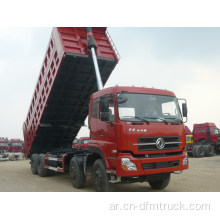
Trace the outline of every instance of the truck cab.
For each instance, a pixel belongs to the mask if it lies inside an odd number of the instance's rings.
[[[0,139],[0,152],[8,152],[9,150],[9,144],[7,139],[2,139],[4,138]]]
[[[187,169],[188,165],[186,149],[185,128],[183,124],[182,116],[177,99],[172,92],[164,90],[133,87],[112,87],[97,92],[92,95],[90,101],[89,126],[90,127],[91,137],[88,148],[90,152],[97,152],[104,159],[105,163],[106,169],[116,171],[116,176],[139,176],[160,173],[170,173],[179,170]]]
[[[23,142],[19,139],[12,139],[11,138],[10,143],[9,151],[13,153],[22,153],[24,150],[24,146]]]
[[[89,141],[90,141],[90,137],[80,137],[77,145],[76,148],[85,149],[89,148],[88,147]]]
[[[186,135],[186,144],[193,144],[193,135]]]
[[[207,142],[207,141],[211,143],[216,143],[220,141],[219,131],[215,124],[213,123],[203,123],[201,124],[194,124],[193,134],[194,140],[194,142]]]

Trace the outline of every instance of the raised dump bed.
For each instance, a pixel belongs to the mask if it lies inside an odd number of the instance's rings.
[[[89,99],[91,94],[97,91],[97,87],[96,78],[93,61],[88,46],[86,29],[78,27],[62,28],[53,28],[49,43],[40,72],[26,120],[23,125],[23,129],[26,155],[29,156],[34,153],[45,153],[53,150],[71,148],[73,140],[76,136],[84,122],[88,114]],[[118,62],[119,57],[105,28],[92,28],[94,37],[97,47],[96,53],[103,83],[104,85]]]

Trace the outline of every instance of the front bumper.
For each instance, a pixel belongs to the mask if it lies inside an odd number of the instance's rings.
[[[184,166],[183,161],[184,159],[187,155],[187,151],[183,150],[182,154],[177,156],[162,157],[150,158],[137,158],[133,157],[130,153],[119,153],[117,158],[116,165],[116,176],[126,177],[127,176],[140,176],[153,174],[164,173],[171,173],[175,171],[179,171],[183,170],[188,169],[188,160],[186,164]],[[121,159],[124,158],[129,158],[131,162],[135,163],[137,168],[137,170],[124,170],[121,165]]]

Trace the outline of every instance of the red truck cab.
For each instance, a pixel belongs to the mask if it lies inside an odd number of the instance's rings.
[[[194,124],[193,132],[193,136],[194,142],[200,142],[204,141],[207,142],[207,141],[211,143],[216,143],[220,141],[220,138],[218,129],[214,123],[210,123],[206,122],[208,123],[196,124]]]
[[[81,137],[79,140],[78,144],[77,144],[76,148],[82,148],[87,149],[88,148],[89,140],[90,142],[90,137]]]
[[[164,90],[146,88],[130,87],[112,87],[97,92],[92,95],[90,101],[89,128],[90,126],[91,138],[88,148],[90,152],[96,152],[103,157],[107,171],[116,171],[116,176],[124,177],[135,176],[143,176],[151,174],[171,173],[175,171],[183,170],[188,168],[188,162],[186,149],[185,128],[182,121],[182,117],[177,98],[172,92]]]
[[[7,139],[2,139],[4,138],[0,139],[0,152],[8,152],[9,150],[9,143]]]
[[[10,143],[9,147],[10,145],[9,150],[9,151],[13,153],[23,152],[24,150],[24,146],[23,142],[19,139],[12,139],[11,138]]]

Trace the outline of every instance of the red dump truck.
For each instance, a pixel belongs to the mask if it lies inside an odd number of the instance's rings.
[[[13,153],[20,153],[24,152],[24,146],[23,142],[19,139],[10,139],[9,147],[9,151]]]
[[[60,172],[69,172],[73,187],[80,188],[84,186],[87,178],[92,177],[94,187],[96,191],[111,191],[114,183],[148,182],[153,189],[164,189],[169,183],[171,173],[177,173],[188,168],[188,158],[186,150],[185,129],[182,118],[187,116],[187,110],[186,103],[182,103],[182,114],[178,102],[173,92],[158,89],[134,87],[114,87],[102,89],[119,60],[119,55],[108,33],[106,28],[81,28],[77,27],[63,28],[53,28],[52,33],[28,113],[23,128],[26,154],[31,160],[31,170],[33,174],[37,174],[42,177],[47,176],[50,170]],[[90,139],[87,149],[72,149],[72,143],[88,115],[91,141]]]
[[[214,123],[206,122],[207,123],[195,124],[193,126],[193,141],[194,143],[187,146],[187,151],[189,155],[200,158],[205,156],[210,157],[214,155],[215,153],[219,153],[220,151],[220,135],[219,130]]]
[[[0,139],[0,153],[3,152],[8,152],[9,150],[9,143],[7,139],[1,138]]]

